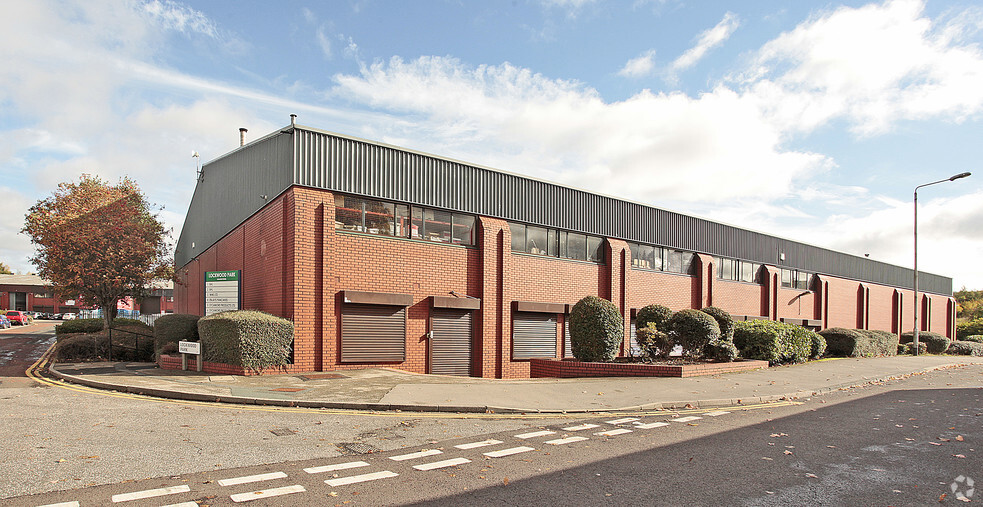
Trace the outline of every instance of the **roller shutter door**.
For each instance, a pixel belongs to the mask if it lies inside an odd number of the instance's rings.
[[[434,309],[432,317],[431,362],[431,373],[436,374],[466,376],[471,376],[472,324],[472,310],[444,309]]]
[[[556,314],[546,313],[532,313],[516,312],[513,318],[513,328],[512,355],[513,359],[552,358],[556,358],[556,337],[557,329]]]
[[[629,355],[632,357],[640,357],[642,354],[642,350],[637,340],[637,336],[636,331],[637,331],[635,319],[631,319],[630,322],[629,334],[630,339],[629,344],[630,348]]]
[[[572,353],[572,344],[570,332],[570,325],[569,314],[565,315],[564,322],[564,353],[563,357],[574,357]]]
[[[403,362],[405,357],[405,307],[380,305],[344,304],[342,308],[342,317],[341,362]]]

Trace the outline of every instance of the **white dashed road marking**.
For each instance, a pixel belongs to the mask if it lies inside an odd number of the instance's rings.
[[[421,471],[425,471],[459,465],[472,462],[471,460],[464,458],[453,458],[455,459],[450,459],[426,464],[414,465],[413,468]]]
[[[538,431],[533,432],[514,435],[516,438],[525,439],[534,438],[542,436],[552,435],[557,432],[546,430]]]
[[[79,501],[69,501],[71,502],[66,502],[51,504],[43,505],[38,507],[80,507]]]
[[[716,417],[728,414],[731,412],[727,411],[711,411],[713,412],[708,412],[704,414],[704,415],[712,417]]]
[[[633,432],[632,430],[621,428],[617,429],[606,431],[594,433],[595,435],[604,436],[614,436]]]
[[[381,471],[372,473],[353,476],[349,477],[325,480],[324,482],[330,486],[339,486],[352,484],[388,478],[397,477],[399,474],[389,471]]]
[[[606,421],[609,424],[616,425],[639,421],[639,419],[638,418],[626,417],[627,418],[623,418],[614,420]]]
[[[306,490],[302,485],[294,485],[293,486],[289,486],[256,491],[230,495],[230,497],[235,503],[243,502],[295,493],[305,492]]]
[[[673,419],[671,419],[671,422],[677,422],[684,423],[699,420],[703,418],[696,416],[686,416],[688,417],[684,417]]]
[[[175,504],[171,504],[163,506],[161,507],[199,507],[199,503],[192,501],[188,502],[184,502]]]
[[[660,427],[669,426],[668,422],[655,422],[653,423],[648,423],[642,424],[640,423],[636,423],[635,427],[639,429],[651,429]]]
[[[430,449],[408,454],[395,456],[388,458],[395,461],[401,461],[420,458],[435,455],[442,454],[442,451],[435,449]]]
[[[369,463],[362,461],[356,461],[352,462],[306,468],[303,470],[309,474],[312,474],[335,471],[369,466]]]
[[[546,444],[557,445],[562,445],[582,441],[589,440],[589,437],[576,436],[573,436],[564,438],[551,440],[545,442]]]
[[[569,431],[578,431],[595,428],[599,427],[601,426],[597,424],[593,424],[587,423],[589,424],[584,424],[576,426],[566,427],[562,430]]]
[[[186,485],[180,485],[156,489],[140,491],[129,493],[113,495],[111,500],[115,503],[156,497],[187,492],[190,492],[190,487]]]
[[[486,456],[493,458],[498,458],[521,453],[535,450],[533,447],[523,446],[489,452],[483,453]]]
[[[493,439],[483,441],[457,445],[453,447],[464,450],[482,447],[504,443],[502,441]]]
[[[280,472],[269,473],[225,479],[217,481],[220,486],[230,486],[277,479],[282,478],[286,478],[287,474]]]

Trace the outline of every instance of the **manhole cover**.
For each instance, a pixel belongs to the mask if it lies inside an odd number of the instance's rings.
[[[297,432],[288,428],[278,428],[269,431],[277,436],[285,436],[297,434],[295,433]]]
[[[273,388],[275,389],[271,389],[271,391],[284,392],[297,392],[302,391],[307,389],[304,388]]]
[[[314,380],[327,379],[348,378],[344,375],[333,373],[319,373],[317,374],[311,374],[299,376],[295,377],[302,380],[307,381]]]
[[[379,449],[371,445],[359,442],[353,443],[338,443],[336,445],[343,454],[348,455],[358,455],[371,453],[380,451]]]

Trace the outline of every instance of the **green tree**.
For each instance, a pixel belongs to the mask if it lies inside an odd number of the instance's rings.
[[[29,235],[37,253],[31,258],[40,276],[49,280],[57,294],[80,299],[85,304],[101,307],[106,327],[115,319],[117,302],[126,296],[142,297],[153,280],[173,277],[173,261],[168,257],[167,232],[136,184],[127,177],[114,186],[95,176],[82,175],[78,182],[60,183],[52,196],[37,202],[29,210],[23,232]]]
[[[971,291],[964,287],[953,294],[957,302],[957,315],[959,319],[966,320],[973,320],[979,318],[983,318],[983,290]]]
[[[9,266],[2,262],[0,262],[0,274],[14,274],[14,273],[10,268]]]

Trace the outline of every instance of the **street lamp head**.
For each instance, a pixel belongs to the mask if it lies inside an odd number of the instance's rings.
[[[949,181],[952,181],[970,176],[972,174],[969,172],[964,172],[953,176],[949,178]]]

